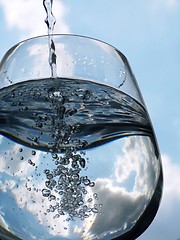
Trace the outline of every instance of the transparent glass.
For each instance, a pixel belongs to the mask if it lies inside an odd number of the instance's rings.
[[[108,239],[133,240],[143,233],[155,217],[161,199],[163,182],[160,155],[151,122],[137,83],[125,56],[115,48],[105,43],[95,39],[72,35],[53,35],[51,39],[51,46],[54,52],[54,66],[56,73],[52,77],[52,66],[50,57],[49,36],[42,36],[26,40],[17,44],[6,53],[0,64],[0,225],[0,239],[21,239],[25,240],[40,239],[44,240],[73,239]]]

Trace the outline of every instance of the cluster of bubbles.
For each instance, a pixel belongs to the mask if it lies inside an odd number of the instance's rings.
[[[83,219],[99,212],[98,207],[96,203],[98,199],[97,193],[94,192],[92,188],[95,186],[95,182],[90,180],[88,176],[83,176],[82,172],[86,172],[88,158],[85,157],[86,154],[84,150],[88,143],[85,140],[78,137],[81,132],[79,122],[74,120],[74,115],[79,111],[75,104],[68,104],[76,98],[77,102],[89,100],[91,93],[88,91],[83,90],[69,91],[64,91],[63,95],[59,88],[60,87],[52,87],[47,91],[41,90],[41,97],[46,99],[46,105],[50,110],[50,114],[42,112],[33,113],[33,119],[35,125],[31,129],[39,129],[40,135],[32,138],[32,145],[40,146],[43,142],[47,145],[45,150],[50,153],[51,165],[44,170],[45,181],[44,179],[44,187],[41,191],[44,198],[50,202],[45,214],[52,213],[53,211],[55,219],[65,215],[70,220],[77,218]],[[33,160],[29,159],[28,162],[31,166],[36,166]],[[36,150],[31,151],[32,157],[36,155]],[[46,143],[46,139],[50,140]],[[20,149],[21,153],[24,150]]]
[[[92,193],[92,197],[88,197],[86,200],[86,195],[88,194],[87,187],[89,187],[89,192],[92,187],[96,184],[87,177],[89,176],[80,176],[81,169],[85,168],[86,162],[85,158],[80,154],[72,151],[68,149],[63,155],[56,154],[56,153],[52,154],[52,158],[53,158],[55,162],[56,168],[52,170],[46,169],[44,172],[46,176],[45,186],[47,187],[42,190],[42,195],[50,201],[55,200],[56,202],[54,206],[51,203],[48,210],[47,208],[47,212],[53,212],[57,211],[56,218],[61,217],[59,216],[69,214],[69,220],[73,219],[77,217],[83,220],[85,218],[89,217],[91,213],[98,213],[97,205],[93,204],[98,198],[96,193]]]
[[[51,155],[56,167],[52,170],[46,169],[44,172],[46,176],[45,187],[42,191],[42,195],[50,201],[55,200],[55,205],[50,204],[49,209],[47,209],[47,213],[56,211],[58,213],[54,216],[58,218],[63,215],[69,215],[69,220],[77,217],[83,220],[85,218],[89,217],[93,213],[98,213],[97,205],[93,203],[98,199],[97,194],[92,192],[92,189],[95,185],[95,182],[91,181],[87,176],[82,176],[81,173],[82,169],[85,169],[87,160],[84,156],[85,156],[85,152],[81,151],[87,144],[86,140],[81,140],[77,138],[72,138],[73,134],[78,132],[78,126],[77,122],[75,125],[66,122],[67,118],[72,116],[77,113],[78,110],[74,107],[67,109],[65,103],[68,99],[61,94],[60,92],[53,89],[55,91],[49,91],[48,100],[51,102],[55,112],[56,112],[55,116],[52,120],[51,124],[52,132],[51,136],[53,140],[53,142],[49,144],[49,148]],[[88,191],[93,193],[90,195],[94,197],[89,197]],[[59,153],[55,152],[58,150]]]

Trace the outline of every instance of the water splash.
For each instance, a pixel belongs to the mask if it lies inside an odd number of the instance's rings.
[[[48,36],[49,54],[49,63],[51,70],[51,78],[55,78],[57,77],[57,73],[56,68],[57,68],[56,63],[56,59],[55,44],[53,38],[53,32],[56,21],[56,20],[52,12],[52,8],[53,0],[43,0],[43,3],[47,16],[45,20],[46,25],[47,23],[48,31]]]

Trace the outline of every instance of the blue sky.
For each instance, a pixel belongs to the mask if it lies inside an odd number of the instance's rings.
[[[180,113],[179,106],[180,96],[179,92],[180,86],[180,69],[179,65],[180,61],[180,0],[128,0],[128,1],[116,0],[111,1],[105,0],[94,0],[88,1],[80,0],[76,1],[70,0],[54,0],[54,13],[57,22],[55,28],[55,33],[72,33],[94,37],[100,39],[113,45],[125,54],[129,61],[138,82],[151,117],[155,129],[161,152],[165,179],[164,192],[161,206],[156,218],[153,223],[149,228],[138,240],[178,240],[180,236],[180,191],[178,188],[180,184],[180,164],[179,160],[180,150]],[[0,51],[0,59],[11,46],[23,39],[48,33],[44,22],[45,16],[45,12],[42,6],[42,1],[34,0],[0,0],[0,34],[1,38]]]

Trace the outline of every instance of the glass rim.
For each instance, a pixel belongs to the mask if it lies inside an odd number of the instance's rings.
[[[121,56],[122,57],[123,57],[127,60],[126,56],[116,47],[114,45],[110,44],[103,40],[97,38],[84,35],[79,34],[67,33],[55,33],[53,34],[49,34],[51,35],[46,34],[34,36],[29,38],[24,39],[19,41],[11,47],[10,46],[9,50],[13,48],[18,45],[20,45],[26,42],[33,40],[42,38],[55,37],[75,37],[81,39],[94,40],[92,41],[98,42],[112,48],[113,49],[118,52]]]

